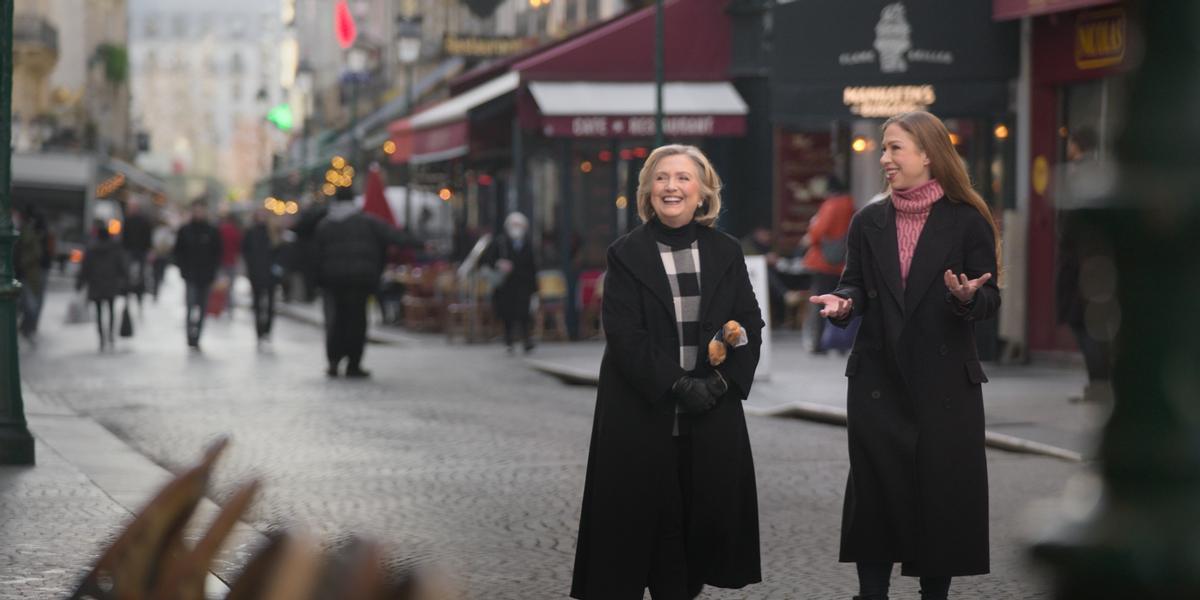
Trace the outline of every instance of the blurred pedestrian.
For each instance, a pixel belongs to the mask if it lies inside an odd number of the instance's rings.
[[[854,203],[846,188],[836,176],[830,175],[827,179],[827,195],[811,220],[805,239],[808,248],[804,257],[804,265],[812,275],[812,295],[817,296],[831,293],[835,290],[844,267],[849,226],[854,213]],[[822,345],[822,336],[826,319],[814,310],[808,324],[812,335],[812,352],[820,354],[826,350]]]
[[[235,216],[230,211],[225,211],[218,226],[222,247],[218,285],[223,285],[224,305],[231,319],[233,314],[233,290],[238,274],[238,261],[241,254],[242,234],[242,229]]]
[[[18,332],[28,340],[32,341],[35,337],[44,294],[46,276],[48,272],[46,257],[47,250],[44,235],[44,223],[39,227],[38,216],[32,208],[27,207],[12,214],[14,227],[19,234],[14,247],[14,265],[16,278],[22,285],[18,301],[18,311],[19,315]]]
[[[153,226],[150,220],[143,214],[139,201],[135,199],[130,199],[127,204],[123,226],[121,232],[121,239],[122,245],[128,256],[131,271],[128,280],[129,289],[125,291],[136,298],[140,316],[143,308],[143,298],[148,286],[147,271],[150,251],[152,247]]]
[[[1111,251],[1103,233],[1088,224],[1094,222],[1093,213],[1110,209],[1103,200],[1111,191],[1111,166],[1099,158],[1095,131],[1089,128],[1079,128],[1068,136],[1066,151],[1066,163],[1061,170],[1055,190],[1057,236],[1056,261],[1056,304],[1058,321],[1070,329],[1083,356],[1088,380],[1081,397],[1071,399],[1102,403],[1111,399],[1111,371],[1113,359],[1110,341],[1100,339],[1088,330],[1085,318],[1089,301],[1084,292],[1083,280],[1085,263],[1097,258],[1107,258]]]
[[[863,318],[846,366],[850,472],[844,505],[840,561],[856,563],[862,600],[886,600],[894,562],[902,563],[902,575],[919,577],[923,600],[946,599],[952,578],[989,572],[988,493],[981,384],[987,381],[977,355],[974,323],[996,316],[1001,298],[994,278],[999,266],[999,232],[986,203],[972,187],[943,122],[925,111],[898,114],[884,123],[881,164],[890,189],[887,197],[863,208],[850,225],[846,266],[836,292],[811,298],[837,327],[845,327],[853,316]]]
[[[153,230],[152,238],[153,250],[152,262],[153,266],[152,294],[155,301],[157,301],[160,288],[165,275],[166,269],[170,262],[175,241],[175,233],[165,220],[160,220]]]
[[[222,241],[217,229],[209,220],[206,200],[198,199],[191,204],[191,220],[180,228],[177,233],[173,255],[186,285],[186,326],[188,346],[198,350],[200,337],[208,305],[209,295],[222,258]]]
[[[275,287],[279,279],[281,268],[278,261],[278,251],[280,244],[280,233],[272,227],[266,210],[260,209],[254,213],[252,226],[247,230],[242,243],[242,252],[248,278],[251,286],[252,304],[257,337],[260,345],[269,341],[275,309]]]
[[[504,340],[508,353],[513,354],[515,337],[519,334],[525,352],[529,353],[535,346],[531,338],[531,300],[537,289],[537,265],[532,246],[528,239],[529,221],[522,213],[514,212],[507,216],[504,223],[504,231],[496,236],[481,258],[480,263],[494,268],[501,278],[494,289],[492,298],[493,308],[504,327]]]
[[[128,278],[130,270],[130,264],[126,253],[119,242],[112,238],[109,231],[103,221],[94,224],[95,238],[87,247],[76,281],[76,290],[87,288],[87,298],[94,306],[101,351],[114,348],[115,297],[124,294],[129,285]]]
[[[720,180],[706,157],[694,146],[670,145],[652,151],[638,177],[637,208],[644,223],[609,246],[602,312],[607,345],[601,366],[570,597],[591,600],[639,600],[648,586],[654,600],[692,599],[707,585],[735,589],[761,581],[756,483],[751,450],[741,402],[750,390],[759,357],[763,323],[738,241],[714,229],[721,207]],[[746,338],[714,367],[704,349],[731,319],[740,323]]]
[[[378,289],[389,244],[408,244],[408,236],[373,216],[363,212],[355,206],[353,189],[340,186],[325,218],[315,228],[315,246],[320,284],[324,291],[327,373],[328,377],[338,377],[342,359],[347,360],[346,377],[364,378],[370,375],[361,365],[366,342],[368,298]]]
[[[329,205],[324,194],[317,193],[312,196],[313,201],[300,212],[296,221],[290,229],[296,235],[295,246],[291,251],[296,259],[295,264],[299,267],[303,285],[303,294],[302,299],[305,303],[313,301],[317,295],[320,265],[317,257],[316,238],[316,229],[328,213]]]

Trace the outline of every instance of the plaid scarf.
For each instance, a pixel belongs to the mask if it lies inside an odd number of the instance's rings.
[[[688,246],[675,249],[661,242],[656,243],[669,281],[674,303],[674,308],[680,344],[680,366],[688,372],[695,368],[700,346],[700,283],[698,242],[694,241]]]

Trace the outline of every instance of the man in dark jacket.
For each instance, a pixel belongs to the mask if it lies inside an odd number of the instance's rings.
[[[127,255],[131,270],[128,279],[129,292],[135,295],[138,303],[139,313],[142,309],[143,298],[146,288],[146,272],[148,255],[152,245],[153,224],[142,212],[139,203],[135,200],[130,200],[126,207],[125,221],[121,233],[121,243]]]
[[[351,188],[339,188],[326,216],[317,227],[315,235],[315,255],[320,284],[323,289],[326,326],[327,376],[338,377],[340,361],[345,358],[348,363],[345,376],[355,378],[369,377],[369,373],[361,368],[361,361],[366,340],[367,319],[366,306],[368,297],[377,290],[384,267],[388,244],[408,244],[408,236],[373,216],[362,212],[355,205]]]
[[[210,290],[220,263],[222,248],[221,238],[216,227],[209,222],[207,207],[204,200],[197,200],[192,203],[192,219],[178,231],[173,254],[177,265],[186,284],[187,330],[188,346],[197,349],[206,311]]]
[[[255,316],[256,331],[260,344],[269,339],[274,313],[274,289],[280,269],[278,262],[278,236],[274,235],[268,224],[266,211],[261,209],[254,214],[254,224],[247,231],[242,241],[241,250],[252,291],[252,304]]]

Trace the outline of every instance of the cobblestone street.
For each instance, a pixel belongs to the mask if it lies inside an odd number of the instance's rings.
[[[116,352],[99,354],[93,325],[62,325],[67,294],[51,292],[40,343],[21,357],[24,382],[42,401],[89,416],[155,462],[173,471],[189,463],[217,436],[230,435],[234,443],[219,466],[213,500],[219,504],[239,480],[254,476],[265,479],[264,493],[251,512],[250,525],[264,532],[278,527],[305,526],[331,542],[354,532],[387,542],[397,560],[437,564],[449,570],[472,598],[519,599],[564,598],[568,591],[595,389],[565,386],[504,355],[499,346],[448,346],[442,337],[418,336],[419,344],[369,346],[364,363],[375,375],[367,382],[326,379],[321,331],[312,326],[280,318],[270,350],[257,350],[247,311],[207,323],[199,355],[187,352],[182,323],[182,292],[175,282],[155,306],[148,301],[133,340],[119,340]],[[847,466],[844,429],[792,419],[749,418],[758,476],[765,582],[741,591],[706,590],[702,598],[848,599],[855,592],[853,567],[837,563],[838,531]],[[62,587],[46,584],[41,591],[60,593],[74,581],[122,513],[102,494],[68,498],[29,498],[11,469],[0,472],[0,598],[16,598],[13,581],[32,572],[54,571]],[[1031,500],[1057,495],[1080,466],[1054,459],[989,451],[992,517],[992,575],[955,581],[952,598],[1048,598],[1041,581],[1025,562],[1020,536],[1023,511]],[[60,474],[68,487],[77,475],[43,444],[39,448],[37,472]],[[893,598],[916,598],[916,582],[896,579]],[[52,542],[44,533],[60,528],[71,533],[51,547],[37,547],[27,536]]]

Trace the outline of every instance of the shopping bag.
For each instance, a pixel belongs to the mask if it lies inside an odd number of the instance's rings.
[[[128,304],[126,304],[122,311],[121,320],[119,328],[119,335],[123,338],[129,338],[133,336],[133,324]]]
[[[225,311],[228,294],[228,285],[223,283],[223,279],[219,281],[211,287],[208,298],[207,307],[207,314],[213,316],[219,316]]]
[[[85,294],[81,292],[75,294],[68,303],[66,318],[66,323],[71,324],[86,323],[89,319],[87,309],[87,299]]]
[[[820,347],[823,350],[848,351],[852,348],[855,336],[859,328],[861,321],[861,317],[854,317],[844,329],[827,323],[822,332]]]

